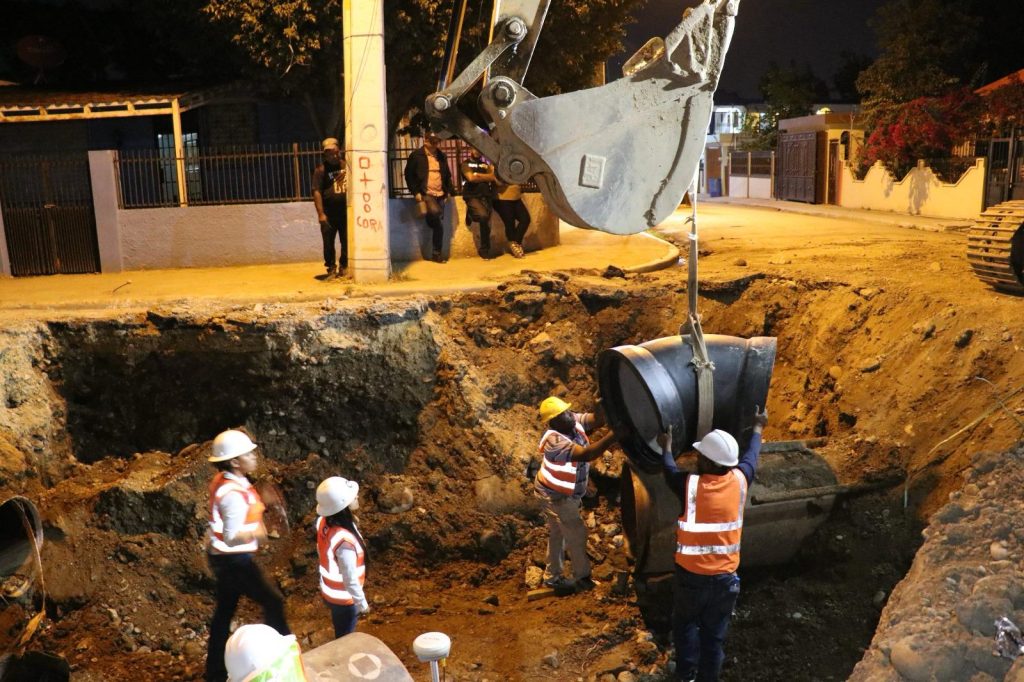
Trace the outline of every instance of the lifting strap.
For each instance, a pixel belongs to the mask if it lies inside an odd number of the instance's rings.
[[[690,241],[689,258],[689,270],[687,290],[688,294],[688,322],[683,326],[688,334],[688,342],[692,348],[692,358],[690,362],[694,367],[697,378],[697,391],[698,413],[696,437],[700,441],[712,428],[714,412],[714,383],[713,379],[714,363],[710,360],[705,343],[697,309],[698,275],[697,268],[698,248],[696,177],[690,188],[691,215],[687,220],[692,227],[688,236]]]

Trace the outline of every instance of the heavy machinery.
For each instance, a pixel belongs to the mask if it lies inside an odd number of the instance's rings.
[[[708,0],[684,12],[680,24],[663,39],[654,37],[627,62],[621,79],[600,87],[548,97],[537,97],[522,85],[551,0],[496,0],[491,42],[449,85],[443,76],[440,89],[426,98],[425,112],[437,129],[465,140],[493,162],[499,179],[513,185],[534,179],[554,213],[570,224],[617,234],[635,234],[658,224],[676,209],[695,176],[713,106],[712,100],[733,31],[739,0]],[[478,104],[487,128],[481,128],[460,106],[460,99],[483,79]]]
[[[626,63],[623,79],[600,87],[551,97],[536,97],[521,85],[551,0],[497,0],[490,43],[455,80],[451,78],[461,16],[453,16],[445,68],[436,91],[425,100],[425,112],[436,128],[463,139],[493,161],[499,178],[511,184],[535,179],[549,207],[569,224],[625,235],[649,229],[675,210],[694,177],[713,105],[712,99],[731,38],[739,0],[708,0],[683,12],[682,21],[665,39],[653,38]],[[775,338],[704,337],[697,312],[697,239],[695,210],[690,238],[689,318],[679,335],[603,351],[598,360],[598,382],[611,428],[626,435],[621,444],[630,462],[622,476],[622,515],[642,606],[671,603],[658,588],[672,572],[679,502],[663,481],[656,435],[671,425],[679,453],[714,427],[736,434],[742,448],[749,442],[755,405],[765,406],[777,347]],[[823,460],[798,441],[765,455],[760,481],[751,489],[745,521],[744,564],[780,564],[791,559],[804,539],[826,518],[835,498],[836,478]],[[482,79],[478,105],[487,129],[478,126],[460,106],[460,99]]]
[[[974,272],[978,278],[999,290],[1017,294],[1024,294],[1024,200],[1015,200],[1001,203],[988,208],[975,221],[968,235],[967,258]]]

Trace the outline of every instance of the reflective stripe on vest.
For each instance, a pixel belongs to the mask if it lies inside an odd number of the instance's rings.
[[[733,469],[725,476],[691,475],[687,477],[684,511],[677,521],[677,544],[675,562],[683,568],[694,573],[712,575],[734,572],[739,566],[744,505],[746,500],[747,484],[745,476],[737,469]]]
[[[316,534],[319,559],[320,587],[323,598],[331,603],[341,605],[353,605],[355,600],[345,588],[344,579],[336,554],[339,544],[347,542],[355,548],[357,577],[360,586],[365,584],[365,552],[354,534],[347,529],[339,526],[327,526],[325,517],[318,517],[316,524]]]
[[[220,554],[256,552],[259,544],[255,539],[248,543],[232,546],[224,542],[223,535],[224,525],[218,504],[225,495],[234,492],[242,493],[248,507],[244,523],[239,529],[239,532],[256,532],[260,526],[265,508],[259,495],[253,485],[231,478],[227,478],[226,472],[220,472],[212,481],[210,487],[210,506],[208,519],[210,534],[210,546]]]
[[[570,496],[574,495],[578,474],[578,463],[570,460],[564,463],[553,463],[544,454],[544,444],[550,434],[555,434],[567,438],[564,434],[554,430],[547,430],[540,440],[539,449],[541,457],[541,466],[537,475],[538,481],[545,487],[553,491]],[[577,433],[586,445],[590,442],[582,426],[577,422],[575,426]]]

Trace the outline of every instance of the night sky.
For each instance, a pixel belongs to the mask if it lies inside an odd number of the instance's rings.
[[[808,63],[816,75],[830,85],[843,51],[865,55],[873,59],[877,56],[874,33],[866,24],[885,0],[741,0],[734,36],[719,86],[722,95],[732,93],[749,100],[760,100],[758,84],[769,62],[774,61],[784,68],[793,60],[798,67]],[[621,76],[621,65],[629,55],[655,34],[663,37],[677,24],[685,7],[697,4],[691,0],[650,0],[638,17],[638,23],[628,28],[625,54],[610,61],[608,80]]]

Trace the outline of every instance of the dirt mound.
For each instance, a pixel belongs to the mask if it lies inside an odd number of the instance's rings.
[[[31,646],[67,657],[78,680],[195,680],[201,675],[212,584],[203,556],[207,439],[226,426],[244,426],[263,447],[260,478],[280,484],[288,501],[288,523],[259,559],[285,592],[289,622],[306,649],[330,638],[329,617],[318,597],[311,527],[315,484],[332,473],[357,478],[367,494],[360,517],[370,556],[367,590],[375,612],[361,627],[387,642],[413,671],[422,671],[409,649],[417,633],[441,629],[454,637],[450,672],[464,680],[666,679],[671,656],[663,633],[648,631],[636,606],[618,509],[620,454],[610,453],[595,477],[600,492],[585,509],[598,589],[559,600],[526,601],[526,581],[544,564],[545,532],[524,470],[540,436],[534,405],[551,393],[587,406],[595,390],[594,359],[605,348],[674,334],[687,315],[683,269],[654,274],[604,278],[598,273],[523,274],[492,291],[440,299],[261,306],[257,309],[206,307],[158,310],[128,319],[64,319],[4,330],[0,337],[0,497],[24,493],[36,500],[44,520],[49,618]],[[843,679],[868,645],[881,608],[909,565],[919,542],[917,514],[936,511],[964,481],[958,476],[977,450],[1016,438],[1017,419],[999,410],[945,444],[939,442],[993,405],[993,387],[1024,370],[1024,359],[1008,328],[1014,318],[993,301],[967,305],[956,274],[941,271],[918,290],[900,275],[906,258],[945,258],[931,236],[901,244],[897,259],[877,277],[866,262],[836,277],[832,268],[794,250],[784,274],[767,261],[780,245],[748,245],[743,257],[763,270],[734,267],[729,243],[709,244],[701,307],[705,331],[736,336],[775,335],[781,340],[769,403],[771,439],[828,438],[821,451],[842,484],[910,474],[907,514],[900,490],[841,500],[792,566],[743,572],[743,591],[729,644],[725,680]],[[1003,611],[1021,625],[1019,574],[1011,558],[992,558],[1016,550],[1014,477],[977,466],[960,498],[943,508],[910,577],[886,606],[879,635],[855,674],[866,680],[910,672],[989,674],[1009,668],[981,657],[989,617]],[[862,258],[892,249],[860,242],[846,248]],[[259,619],[246,603],[237,622]]]
[[[869,650],[854,671],[851,680],[928,680],[1017,680],[1024,676],[1024,659],[996,655],[997,621],[1005,617],[1017,625],[1024,623],[1024,574],[1019,559],[1024,533],[1018,523],[1024,508],[1021,492],[1024,481],[1024,444],[1006,453],[981,453],[964,475],[964,487],[950,496],[950,502],[936,512],[924,534],[926,538],[908,574],[889,599]]]

